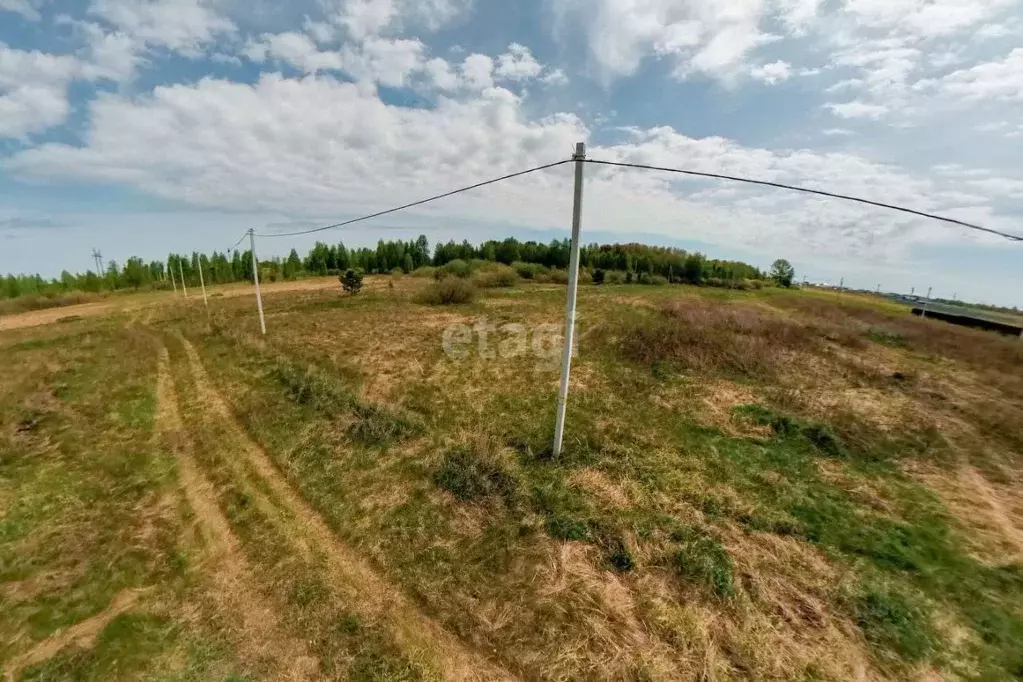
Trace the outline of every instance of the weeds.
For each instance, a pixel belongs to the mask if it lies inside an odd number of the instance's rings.
[[[463,445],[449,451],[433,474],[433,480],[441,488],[448,491],[461,501],[482,501],[493,497],[502,498],[510,507],[516,503],[518,496],[518,483],[498,454],[486,447],[472,447]]]
[[[931,654],[937,645],[938,640],[933,628],[930,614],[923,604],[919,596],[915,596],[889,582],[875,581],[862,584],[844,599],[844,605],[877,655],[888,662],[921,660]]]
[[[671,554],[670,564],[684,578],[711,590],[717,597],[729,597],[734,595],[734,570],[731,557],[720,542],[711,537],[695,535],[691,532],[674,534],[673,539],[680,543],[679,548]]]

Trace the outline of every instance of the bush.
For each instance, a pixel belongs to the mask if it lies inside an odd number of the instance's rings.
[[[626,281],[626,275],[624,272],[615,270],[607,272],[605,276],[605,282],[608,284],[624,284]]]
[[[474,273],[472,280],[473,284],[480,288],[489,288],[512,287],[518,283],[519,277],[515,270],[507,266],[502,265]]]
[[[435,277],[436,268],[429,266],[423,266],[418,268],[411,273],[411,276],[416,277],[431,278]]]
[[[567,270],[554,269],[549,271],[548,275],[549,277],[549,282],[555,284],[567,284],[569,280],[569,274]]]
[[[668,284],[667,278],[659,275],[646,273],[642,273],[639,277],[638,281],[640,284],[657,286],[663,286]]]
[[[403,269],[399,267],[394,267],[390,272],[391,277],[402,277],[405,273]]]
[[[353,269],[347,269],[345,273],[338,278],[345,292],[354,295],[358,293],[363,286],[363,274],[361,270]]]
[[[593,271],[592,276],[592,281],[594,285],[602,285],[605,281],[606,274],[604,270],[598,268]]]
[[[446,277],[431,285],[414,297],[416,303],[435,305],[447,305],[469,303],[475,299],[475,289],[472,283],[459,277]]]
[[[471,269],[468,263],[463,260],[455,259],[440,267],[435,269],[434,275],[435,279],[440,280],[448,276],[453,276],[463,278],[468,277],[471,273]]]
[[[539,275],[543,275],[547,273],[547,268],[539,264],[534,263],[514,262],[511,266],[518,274],[521,278],[529,280],[534,279]]]

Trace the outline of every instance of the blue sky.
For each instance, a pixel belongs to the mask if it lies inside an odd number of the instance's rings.
[[[749,176],[856,194],[1023,234],[1023,0],[557,0],[510,2],[487,0],[0,0],[0,271],[44,273],[87,269],[94,246],[108,258],[163,258],[168,251],[224,250],[250,225],[265,233],[329,223],[569,156],[575,141],[587,141],[590,157]],[[1023,306],[1023,245],[877,209],[770,190],[589,166],[583,220],[585,241],[637,240],[679,245],[764,266],[783,256],[813,280],[905,291],[933,286],[936,295]],[[321,237],[354,245],[425,232],[432,241],[513,235],[545,239],[568,234],[572,172],[565,166]],[[316,237],[261,239],[261,256],[309,248]]]

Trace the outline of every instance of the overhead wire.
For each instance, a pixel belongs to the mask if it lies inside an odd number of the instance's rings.
[[[561,161],[550,163],[488,180],[424,199],[349,220],[334,224],[296,232],[258,234],[257,236],[270,238],[275,237],[295,236],[315,233],[347,226],[356,223],[429,203],[441,199],[466,192],[503,181],[570,163],[573,159],[566,159]]]
[[[248,236],[249,232],[247,229],[243,234],[228,250],[228,251],[232,251],[233,250],[244,240],[246,236]]]
[[[586,163],[609,166],[659,171],[759,185],[812,194],[855,202],[902,212],[949,223],[999,236],[1012,241],[1023,241],[1023,236],[1008,233],[948,217],[900,206],[842,194],[775,182],[721,174],[641,164],[605,161],[594,159],[584,159]]]

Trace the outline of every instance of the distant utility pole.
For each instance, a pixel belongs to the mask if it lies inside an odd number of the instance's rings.
[[[168,261],[167,273],[169,273],[175,296],[177,289],[175,279],[173,275],[173,270],[171,266],[170,266]]]
[[[185,283],[181,261],[180,258],[178,262],[179,266],[179,275],[181,282],[184,296],[187,300],[187,287]]]
[[[571,250],[570,255],[567,310],[566,314],[562,368],[557,405],[556,421],[553,448],[553,456],[558,458],[562,449],[574,336],[580,249],[581,211],[582,213],[584,169],[586,156],[586,144],[581,142],[576,145],[574,157],[575,167]]]
[[[97,274],[98,276],[102,277],[103,273],[102,260],[102,255],[99,251],[94,248],[92,252],[92,256],[96,264]]]
[[[840,279],[840,285],[839,287],[840,291],[844,291],[844,277]]]
[[[923,304],[921,313],[921,317],[924,318],[926,317],[927,307],[931,297],[932,287],[929,287],[928,290],[927,295]]]
[[[880,292],[881,285],[879,284],[878,283],[876,292],[879,296]]]

